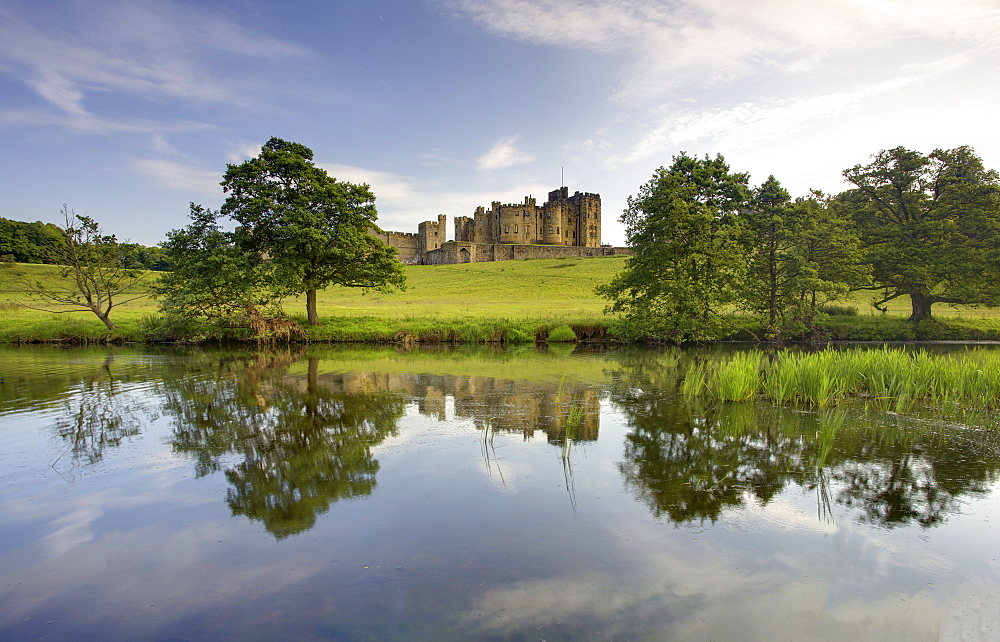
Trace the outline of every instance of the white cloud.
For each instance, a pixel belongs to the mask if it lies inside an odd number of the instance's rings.
[[[663,117],[661,124],[640,138],[625,156],[608,158],[608,165],[613,167],[642,160],[671,151],[683,149],[688,145],[711,140],[716,147],[728,150],[736,150],[748,147],[762,140],[771,139],[789,134],[809,123],[857,108],[872,97],[898,89],[910,81],[900,79],[853,91],[840,91],[795,99],[771,99],[759,104],[743,103],[730,107],[672,112]]]
[[[477,168],[486,171],[509,168],[514,166],[528,163],[534,160],[534,157],[517,149],[514,144],[519,140],[519,136],[511,136],[498,141],[487,153],[477,159]]]
[[[543,201],[550,188],[538,183],[517,183],[505,185],[502,189],[473,191],[451,191],[437,188],[417,179],[386,172],[339,164],[316,163],[338,180],[369,184],[376,197],[376,204],[379,214],[379,225],[386,230],[406,232],[416,232],[418,224],[423,221],[434,220],[439,213],[449,216],[448,227],[451,237],[454,216],[472,216],[477,206],[489,207],[493,201],[512,202],[522,202],[525,196],[534,196]]]
[[[83,3],[61,2],[38,11],[35,3],[22,5],[19,12],[11,5],[0,10],[0,62],[52,105],[70,114],[83,114],[85,93],[111,89],[146,98],[171,97],[200,101],[247,102],[255,80],[246,74],[226,75],[214,66],[226,59],[252,57],[261,62],[306,56],[306,52],[295,45],[243,29],[219,14],[169,2],[139,3],[110,0]]]
[[[230,150],[226,155],[228,162],[235,164],[241,163],[246,160],[257,157],[261,152],[262,144],[242,139],[233,143]]]
[[[798,0],[681,0],[674,2],[628,0],[612,3],[595,0],[455,0],[450,4],[487,28],[505,36],[540,44],[628,56],[618,97],[624,100],[654,101],[671,93],[680,83],[717,84],[771,69],[799,73],[816,68],[821,62],[837,56],[876,51],[887,45],[911,42],[916,51],[931,42],[947,42],[962,49],[983,48],[989,50],[1000,44],[1000,6],[993,0],[954,0],[945,4],[936,0],[829,0],[809,3]]]
[[[152,178],[161,185],[168,188],[189,191],[205,196],[218,197],[222,195],[222,190],[219,184],[221,177],[217,171],[200,170],[181,163],[167,160],[146,159],[136,161],[134,165],[136,170],[143,174]]]
[[[54,73],[48,72],[43,72],[42,77],[30,80],[27,82],[40,96],[69,114],[76,115],[85,115],[86,112],[82,105],[83,92],[70,81]]]
[[[54,127],[63,128],[79,134],[104,135],[115,133],[130,133],[152,135],[151,144],[154,149],[165,150],[164,144],[169,145],[163,135],[173,133],[190,133],[215,129],[213,125],[192,121],[153,121],[146,119],[133,119],[111,120],[88,114],[73,114],[23,110],[0,111],[0,126],[35,127]]]

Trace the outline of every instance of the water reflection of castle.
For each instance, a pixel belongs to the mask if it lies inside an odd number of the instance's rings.
[[[414,401],[420,414],[442,420],[449,418],[449,404],[454,417],[471,418],[480,430],[489,425],[491,430],[524,434],[525,438],[532,437],[537,429],[544,431],[549,442],[562,442],[568,431],[574,440],[597,440],[600,420],[599,390],[595,387],[567,381],[555,382],[519,381],[489,377],[462,377],[430,374],[350,372],[318,375],[317,384],[333,393],[362,394],[389,392],[407,395]]]

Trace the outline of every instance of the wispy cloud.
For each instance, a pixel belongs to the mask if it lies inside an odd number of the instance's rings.
[[[919,67],[908,67],[905,74],[870,86],[789,99],[776,97],[759,103],[745,102],[731,106],[690,110],[670,109],[662,116],[658,125],[649,130],[624,155],[608,157],[607,164],[612,167],[643,160],[665,152],[676,151],[689,145],[711,140],[719,149],[736,150],[752,146],[760,141],[788,135],[816,121],[861,108],[866,103],[883,95],[899,91],[910,85],[930,79],[954,68],[957,60],[946,60]]]
[[[420,221],[434,220],[439,213],[449,216],[449,237],[454,216],[471,216],[479,205],[489,207],[493,201],[512,202],[521,202],[526,195],[544,196],[550,188],[538,183],[518,183],[505,185],[501,190],[459,191],[439,189],[417,179],[386,172],[340,164],[316,163],[338,180],[369,184],[376,197],[380,225],[383,229],[407,232],[415,232]]]
[[[175,133],[189,133],[216,129],[214,125],[200,122],[183,120],[165,121],[157,121],[139,118],[119,119],[107,119],[89,114],[73,114],[21,109],[19,110],[0,110],[0,126],[37,127],[47,127],[62,128],[79,134],[102,135],[118,133],[148,134],[161,137],[159,141],[153,141],[154,147],[168,145],[164,135]]]
[[[144,159],[135,161],[134,166],[138,172],[152,179],[162,186],[167,188],[181,190],[207,197],[219,197],[223,194],[220,186],[221,174],[217,171],[201,170],[184,163],[159,159]]]
[[[86,114],[86,96],[91,92],[114,91],[141,98],[181,98],[198,101],[248,102],[255,82],[253,76],[232,65],[233,61],[252,58],[258,61],[283,60],[308,55],[301,48],[263,34],[244,29],[220,13],[168,1],[136,3],[119,0],[94,0],[84,3],[66,1],[51,3],[11,3],[0,10],[0,68],[18,77],[38,95],[67,114]]]
[[[534,160],[533,156],[517,149],[514,144],[519,140],[519,136],[510,136],[495,143],[488,152],[477,159],[477,168],[484,171],[503,169],[528,163]]]
[[[258,143],[253,142],[243,139],[241,139],[232,143],[229,153],[227,153],[227,160],[231,163],[241,163],[246,160],[254,158],[260,154],[264,142]]]
[[[954,0],[945,4],[936,0],[827,0],[820,3],[797,0],[749,0],[734,3],[721,0],[678,0],[674,2],[631,0],[610,3],[599,0],[451,0],[451,6],[489,29],[509,37],[546,45],[578,48],[600,53],[618,53],[628,57],[618,98],[633,100],[655,100],[682,83],[718,84],[771,69],[799,73],[815,68],[823,61],[846,52],[876,51],[884,45],[923,38],[927,42],[949,42],[959,47],[995,49],[1000,43],[1000,6],[993,0]]]

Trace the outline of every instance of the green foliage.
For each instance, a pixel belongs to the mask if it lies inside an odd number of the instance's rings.
[[[741,218],[750,257],[746,282],[738,295],[743,307],[763,318],[769,335],[776,339],[793,334],[816,333],[815,316],[823,305],[846,296],[852,288],[860,287],[868,282],[869,270],[864,263],[859,239],[850,220],[829,206],[829,201],[820,193],[814,192],[808,197],[789,202],[776,180],[772,177],[755,192],[754,204]]]
[[[577,340],[577,336],[571,327],[565,324],[562,324],[552,329],[548,334],[546,338],[546,342],[574,342]]]
[[[873,275],[872,289],[884,289],[884,294],[873,303],[877,307],[900,296],[910,296],[912,310],[910,318],[914,322],[930,317],[933,303],[995,304],[1000,301],[1000,178],[994,170],[987,170],[971,148],[963,146],[949,150],[936,149],[928,156],[900,147],[879,152],[869,165],[858,165],[844,171],[844,176],[857,188],[838,196],[838,205],[851,213],[863,240]]]
[[[803,273],[803,261],[797,250],[800,219],[791,215],[789,205],[791,197],[772,174],[764,184],[754,190],[749,206],[739,218],[747,251],[746,282],[740,297],[743,306],[750,311],[765,316],[769,328],[777,329],[786,309],[798,298],[797,278]]]
[[[862,400],[878,409],[899,412],[910,409],[913,404],[924,404],[940,408],[991,410],[1000,407],[1000,353],[993,351],[971,351],[943,355],[926,352],[883,347],[871,350],[825,350],[813,353],[785,351],[771,359],[763,359],[759,351],[740,353],[719,362],[694,362],[688,368],[682,388],[688,399],[703,397],[713,401],[742,401],[761,396],[779,403],[793,403],[815,407],[824,407],[852,400]]]
[[[220,211],[240,224],[233,238],[238,250],[267,257],[272,285],[283,295],[305,294],[309,325],[319,324],[316,302],[316,292],[331,285],[362,288],[384,288],[403,287],[405,278],[393,248],[369,234],[369,230],[377,229],[375,199],[368,186],[338,181],[313,164],[313,152],[302,144],[271,138],[261,149],[260,155],[241,164],[227,166],[222,185],[228,196]]]
[[[745,255],[730,221],[748,202],[747,174],[732,174],[722,157],[698,159],[682,154],[674,157],[671,167],[658,169],[636,196],[630,197],[621,221],[625,224],[628,241],[635,254],[627,260],[625,269],[608,284],[597,289],[597,293],[611,302],[604,311],[623,315],[620,330],[629,338],[660,337],[676,342],[717,338],[725,332],[721,316],[724,307],[732,302],[745,265]]]
[[[51,263],[60,246],[65,242],[65,235],[63,230],[56,225],[39,222],[30,223],[11,220],[0,217],[0,255],[10,256],[12,261],[23,263]]]
[[[63,205],[62,212],[67,226],[59,243],[52,246],[50,256],[53,262],[60,266],[60,278],[56,281],[33,280],[22,272],[21,281],[40,303],[40,309],[55,313],[80,311],[91,312],[99,318],[109,330],[116,330],[109,316],[113,308],[146,295],[134,293],[134,288],[144,277],[144,271],[134,267],[129,259],[130,251],[112,235],[103,234],[98,223],[90,217],[76,214]]]
[[[223,230],[218,223],[218,213],[193,203],[190,207],[190,224],[185,228],[171,231],[163,245],[169,259],[174,265],[174,270],[163,275],[153,289],[160,302],[160,308],[166,319],[158,331],[168,336],[176,332],[190,333],[196,325],[200,326],[193,338],[223,337],[238,338],[253,338],[257,336],[253,327],[254,319],[267,318],[273,319],[282,317],[280,294],[273,289],[269,280],[270,269],[259,253],[247,252],[237,247],[233,233]]]
[[[828,303],[817,306],[817,312],[831,316],[858,316],[858,308],[854,306],[842,305]]]
[[[21,222],[0,217],[0,261],[40,264],[53,264],[61,259],[60,247],[65,241],[65,231],[55,224],[38,222]],[[125,266],[131,268],[142,268],[159,271],[170,270],[170,264],[165,259],[163,249],[156,247],[147,247],[134,243],[120,242],[119,245]]]

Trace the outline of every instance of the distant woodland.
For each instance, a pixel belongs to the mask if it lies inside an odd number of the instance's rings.
[[[51,223],[15,221],[0,217],[0,261],[24,263],[47,264],[56,263],[60,248],[65,244],[65,231],[57,225]],[[162,271],[170,270],[171,266],[164,250],[158,247],[148,247],[132,243],[120,244],[131,267],[140,267],[151,270]]]

